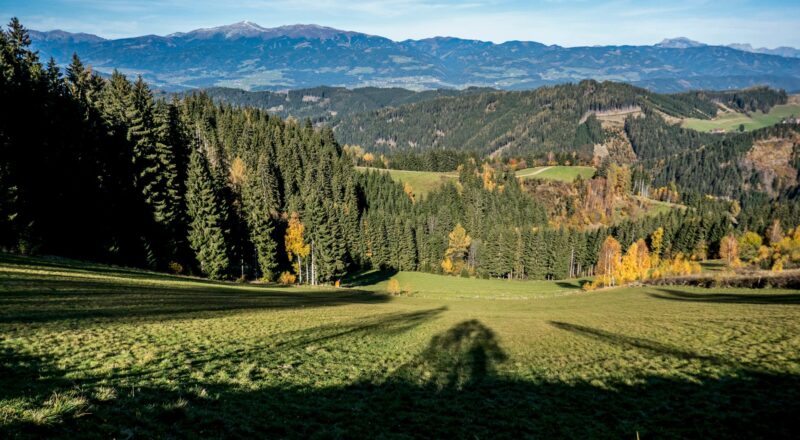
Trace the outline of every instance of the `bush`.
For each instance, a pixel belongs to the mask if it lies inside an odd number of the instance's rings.
[[[288,271],[285,271],[280,274],[278,281],[279,283],[285,285],[290,285],[295,283],[296,281],[296,276]]]
[[[182,274],[184,270],[183,266],[179,263],[174,261],[172,261],[168,263],[168,267],[170,271],[174,274]]]
[[[398,280],[394,278],[393,278],[389,280],[387,287],[387,292],[392,295],[399,295],[401,292],[400,284]]]

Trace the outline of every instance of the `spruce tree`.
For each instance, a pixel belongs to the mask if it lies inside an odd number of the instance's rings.
[[[220,205],[221,199],[205,157],[200,151],[193,149],[190,156],[186,198],[187,210],[190,221],[188,238],[202,272],[212,279],[221,279],[226,276],[229,266],[228,250],[225,231],[222,229],[225,222],[223,209]]]

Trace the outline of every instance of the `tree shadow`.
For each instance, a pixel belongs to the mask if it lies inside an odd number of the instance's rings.
[[[362,272],[348,277],[344,280],[344,285],[348,287],[358,287],[372,285],[385,281],[396,275],[399,272],[395,269],[385,269],[383,270],[375,270]]]
[[[412,382],[415,378],[423,378],[426,384],[434,385],[438,388],[461,388],[474,385],[482,381],[493,372],[494,365],[507,359],[506,355],[500,347],[493,332],[475,319],[463,322],[440,334],[433,337],[428,347],[411,362],[399,369],[396,378]]]
[[[427,348],[385,380],[364,378],[345,386],[293,386],[265,385],[255,389],[216,381],[205,381],[190,377],[179,378],[180,387],[148,384],[130,390],[120,389],[114,398],[105,400],[90,397],[89,408],[82,412],[67,413],[53,423],[36,425],[27,420],[7,419],[0,429],[10,438],[313,438],[509,438],[635,438],[717,438],[721,439],[796,438],[800,408],[800,376],[762,373],[740,368],[731,376],[679,379],[653,376],[605,385],[579,380],[573,382],[521,380],[504,377],[496,367],[507,359],[492,331],[477,321],[466,321],[432,338]],[[0,395],[4,399],[24,393],[42,396],[75,388],[89,394],[97,384],[38,377],[34,372],[53,370],[48,360],[10,356],[2,372],[17,372],[0,378],[2,389],[12,381],[30,380],[32,389]],[[389,327],[401,328],[403,319],[424,320],[437,314],[428,310],[418,317],[396,315],[385,317]],[[377,322],[358,331],[373,332],[381,327]],[[579,327],[580,334],[597,334],[584,327]],[[563,325],[559,327],[576,332],[576,326]]]
[[[33,257],[4,253],[0,253],[0,263],[24,269],[27,268],[39,270],[46,269],[65,271],[77,274],[104,275],[136,279],[163,280],[173,281],[182,280],[200,283],[217,284],[221,283],[202,278],[182,276],[168,274],[127,267],[111,265],[51,256],[39,257]]]
[[[556,285],[562,288],[569,289],[581,289],[584,283],[589,281],[582,279],[577,279],[569,281],[568,280],[558,281],[555,282]]]
[[[719,292],[720,293],[694,293],[677,290],[659,288],[658,291],[663,293],[647,293],[652,298],[675,301],[717,303],[720,304],[740,304],[763,305],[795,305],[800,304],[800,293],[776,294],[778,293],[749,293],[743,294]]]
[[[161,284],[129,283],[116,280],[93,280],[40,276],[29,274],[10,277],[0,275],[3,284],[0,299],[0,323],[43,323],[55,321],[76,321],[83,322],[100,319],[158,320],[206,317],[218,314],[250,310],[331,307],[350,304],[377,304],[391,301],[389,296],[371,292],[348,289],[324,291],[297,289],[277,289],[260,286],[243,286],[231,285]]]
[[[620,346],[624,348],[634,348],[649,351],[658,355],[663,355],[670,356],[686,360],[697,360],[710,363],[716,365],[728,365],[741,366],[737,363],[732,363],[725,359],[715,356],[703,355],[671,345],[660,342],[647,339],[623,335],[589,327],[568,323],[553,321],[549,322],[554,327],[610,344]]]

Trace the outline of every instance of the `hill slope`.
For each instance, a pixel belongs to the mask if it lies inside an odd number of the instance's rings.
[[[142,438],[251,436],[255,432],[276,432],[282,438],[307,439],[310,432],[323,437],[460,437],[502,437],[625,438],[638,429],[644,438],[655,433],[671,438],[794,438],[800,406],[797,323],[800,318],[800,296],[796,291],[638,287],[582,294],[575,282],[479,280],[403,272],[395,275],[412,296],[387,296],[381,276],[355,284],[354,289],[315,289],[218,283],[105,266],[0,255],[0,329],[2,430],[11,438],[110,438],[132,433]]]
[[[673,95],[656,94],[640,88],[620,83],[583,81],[578,84],[569,84],[518,92],[504,91],[464,94],[427,100],[394,108],[387,108],[332,119],[338,139],[344,143],[360,145],[368,150],[381,152],[416,151],[431,149],[467,150],[486,155],[541,155],[549,152],[576,154],[586,163],[595,155],[595,145],[604,143],[613,125],[619,131],[623,126],[625,117],[649,112],[676,118],[690,117],[708,119],[716,115],[720,103],[741,109],[762,108],[768,110],[774,105],[786,103],[786,93],[764,88],[725,93],[688,93]],[[615,118],[620,112],[623,118]]]

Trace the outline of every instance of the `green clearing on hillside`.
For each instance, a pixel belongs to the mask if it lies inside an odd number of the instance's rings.
[[[740,124],[744,125],[746,131],[750,131],[777,124],[784,118],[791,116],[800,117],[800,104],[785,104],[773,107],[769,113],[765,114],[759,111],[750,114],[749,116],[743,113],[730,112],[719,114],[721,115],[711,120],[706,120],[689,118],[683,120],[682,127],[700,131],[708,132],[716,129],[722,129],[728,131],[738,131]]]
[[[394,274],[418,292],[406,297],[378,294],[390,273],[372,273],[355,279],[353,289],[314,289],[220,283],[61,260],[0,256],[0,432],[4,438],[210,438],[227,437],[316,438],[636,438],[795,438],[800,404],[800,291],[636,287],[588,293],[577,291],[575,282],[535,282],[483,281],[410,273]]]
[[[592,167],[584,166],[546,166],[544,167],[536,167],[516,171],[516,176],[523,179],[532,178],[554,180],[565,182],[571,182],[580,177],[587,179],[591,178],[594,174],[596,170]]]
[[[389,173],[393,180],[403,183],[407,183],[411,185],[414,195],[418,197],[424,197],[430,192],[438,188],[447,182],[456,182],[459,175],[455,172],[439,172],[417,171],[371,168],[367,167],[358,167],[356,168],[363,171],[368,170],[375,170]]]

